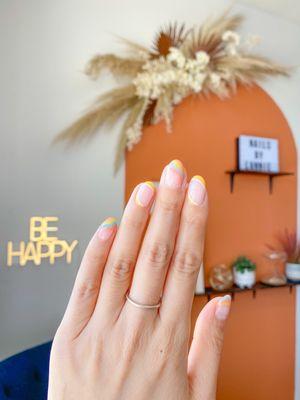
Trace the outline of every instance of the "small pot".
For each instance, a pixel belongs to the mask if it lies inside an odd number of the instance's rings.
[[[255,270],[247,270],[247,269],[242,272],[236,270],[235,266],[233,269],[234,281],[234,283],[239,287],[243,289],[246,288],[252,288],[254,285],[256,281],[256,275]]]
[[[300,281],[300,264],[292,263],[286,263],[286,269],[285,267],[287,279],[288,278],[291,281],[296,282]]]

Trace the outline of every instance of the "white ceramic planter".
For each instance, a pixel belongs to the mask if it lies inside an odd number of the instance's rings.
[[[248,270],[246,270],[243,272],[236,271],[236,268],[233,268],[234,282],[237,286],[243,289],[244,288],[252,288],[256,281],[256,274],[254,269],[254,271]]]
[[[300,281],[300,264],[292,263],[286,263],[286,275],[289,280],[292,281],[297,282],[295,281]]]

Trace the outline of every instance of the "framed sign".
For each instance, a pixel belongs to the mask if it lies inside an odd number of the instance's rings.
[[[239,136],[237,141],[238,153],[238,170],[243,171],[265,172],[270,173],[279,173],[279,147],[278,140],[269,138],[245,135]]]

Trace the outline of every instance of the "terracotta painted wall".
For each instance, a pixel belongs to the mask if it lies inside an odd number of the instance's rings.
[[[126,157],[126,200],[135,185],[146,179],[159,180],[160,173],[164,165],[174,158],[180,158],[187,168],[189,175],[200,174],[204,176],[207,182],[210,202],[210,210],[204,259],[206,275],[211,267],[218,263],[230,263],[237,255],[244,254],[252,258],[258,264],[258,276],[263,275],[268,269],[263,256],[265,244],[274,242],[274,234],[283,228],[296,229],[296,149],[290,129],[280,110],[270,97],[259,87],[249,89],[239,88],[237,95],[226,101],[222,101],[213,96],[208,99],[189,98],[176,109],[174,117],[173,134],[166,134],[164,124],[146,128],[141,142]],[[256,300],[250,292],[236,295],[230,320],[227,327],[219,383],[218,400],[292,400],[294,391],[295,315],[295,295],[285,288],[257,292]],[[294,172],[295,176],[275,178],[274,183],[273,194],[270,196],[267,177],[236,176],[234,193],[230,194],[229,177],[224,171],[235,168],[236,156],[235,139],[241,134],[249,134],[268,137],[278,138],[280,143],[280,170]],[[197,296],[194,303],[193,322],[206,300]]]

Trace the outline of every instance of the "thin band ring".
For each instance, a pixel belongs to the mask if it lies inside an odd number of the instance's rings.
[[[158,309],[161,305],[161,299],[158,304],[150,305],[139,303],[133,300],[127,292],[126,297],[127,301],[133,305],[134,306],[138,308],[145,309]]]

